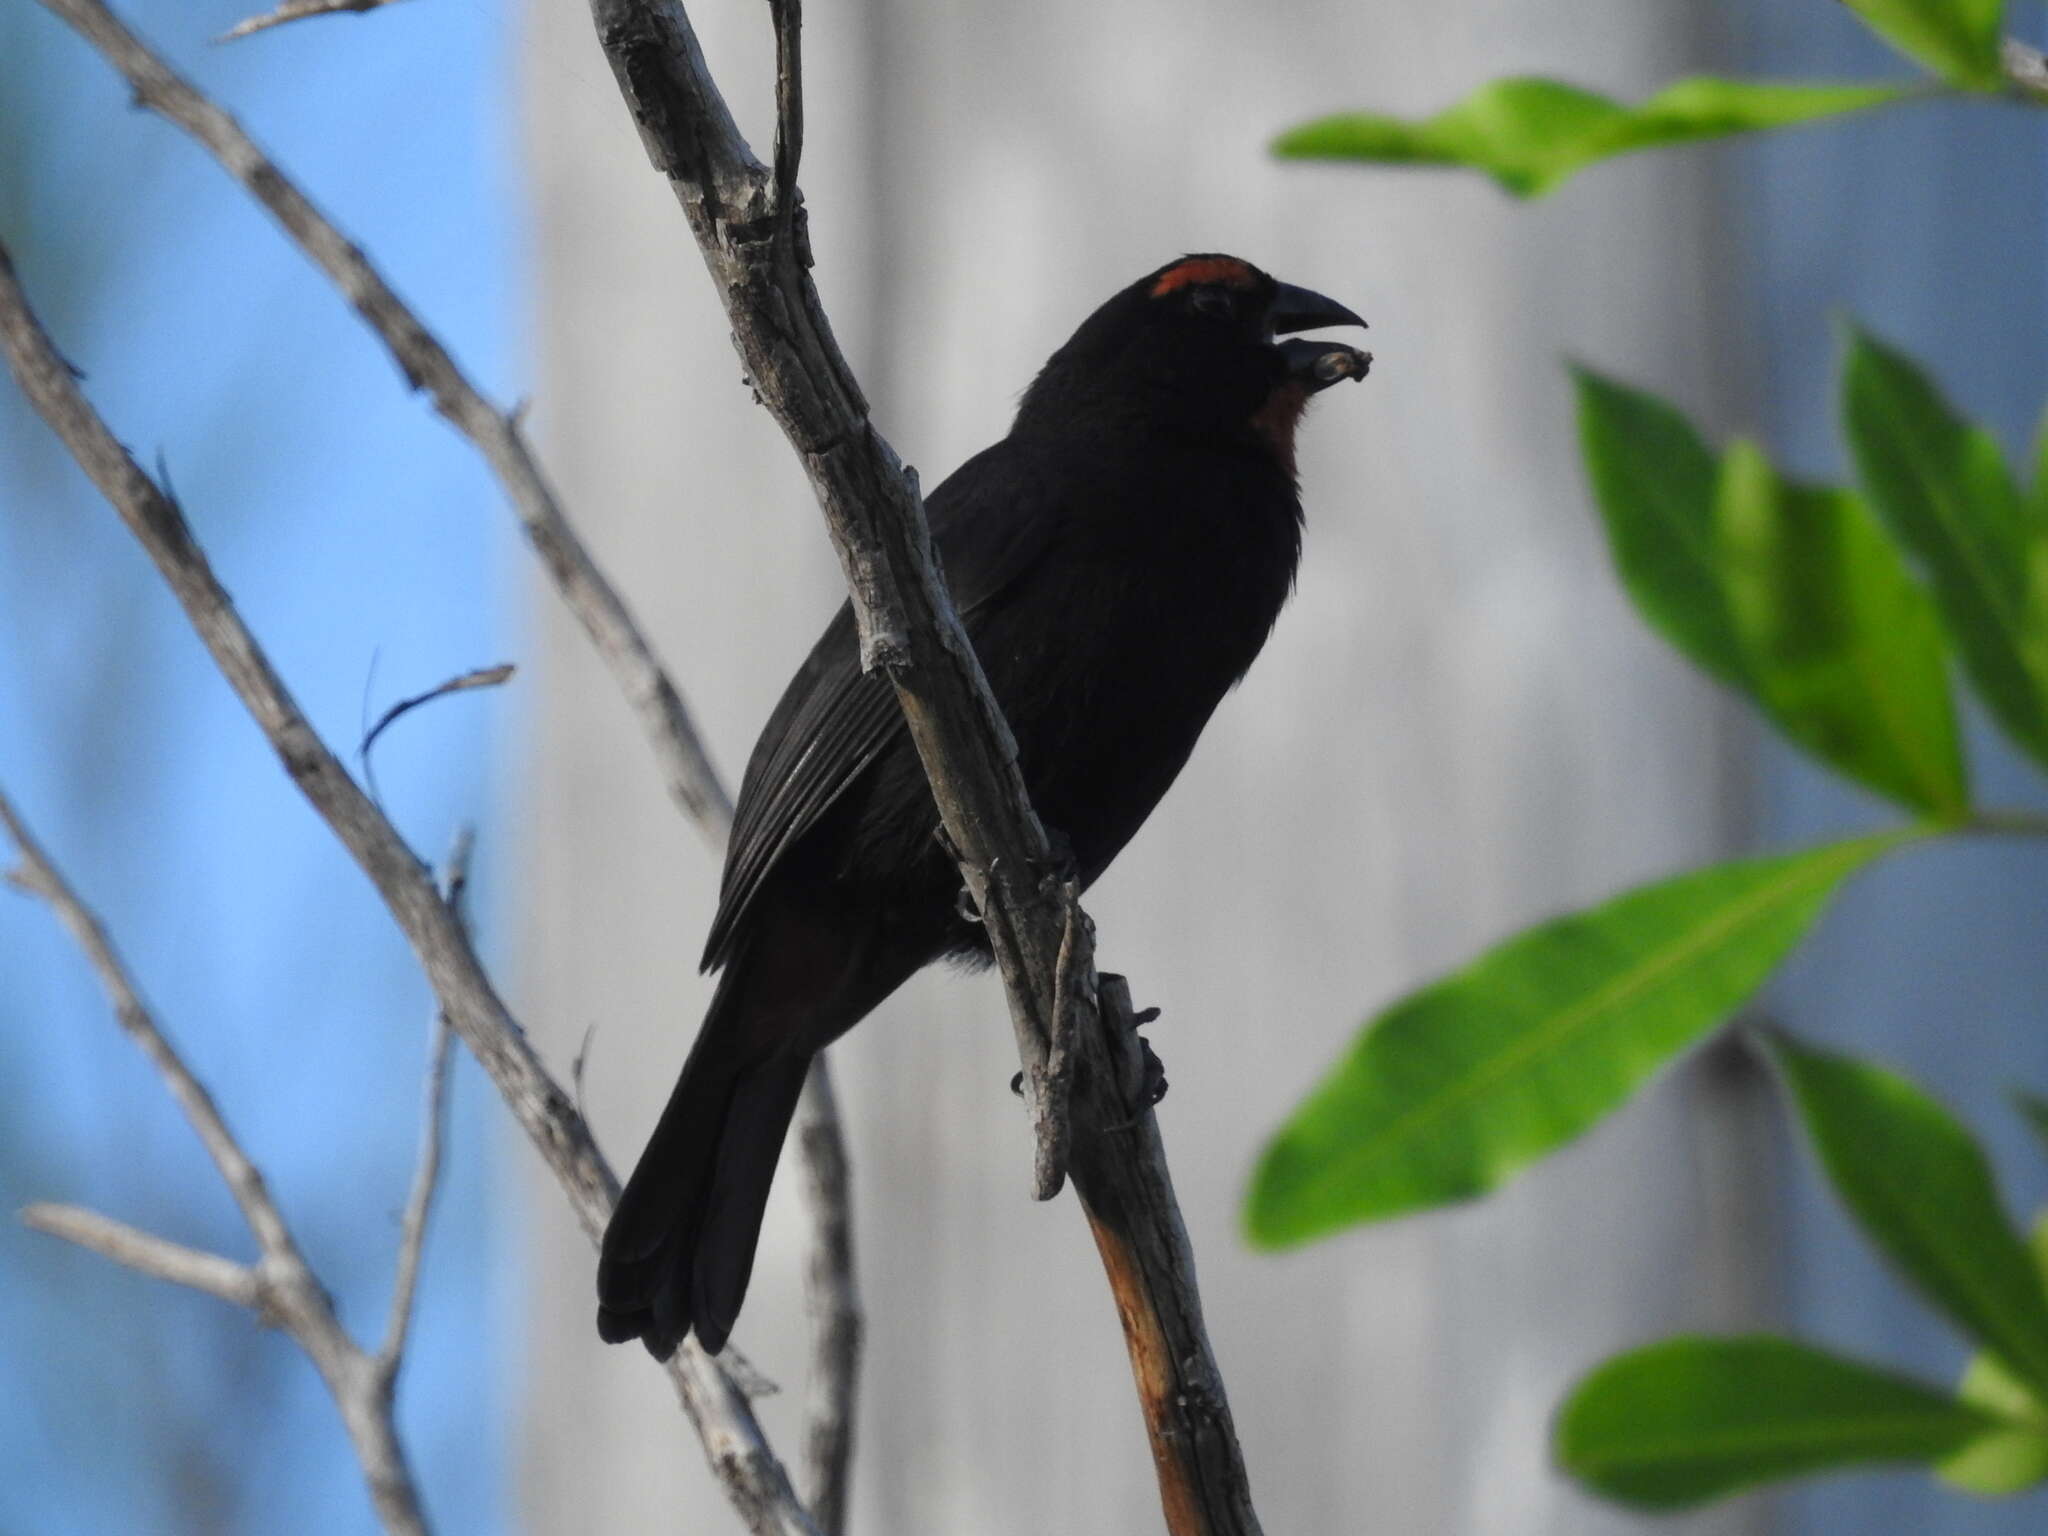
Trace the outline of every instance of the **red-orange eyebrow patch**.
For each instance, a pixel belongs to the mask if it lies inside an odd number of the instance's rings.
[[[1244,261],[1229,257],[1197,257],[1185,260],[1168,269],[1158,278],[1150,292],[1152,297],[1158,298],[1188,286],[1214,284],[1250,290],[1256,283],[1255,273]]]

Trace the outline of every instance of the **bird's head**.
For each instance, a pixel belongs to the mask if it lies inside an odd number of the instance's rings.
[[[1311,395],[1345,378],[1363,378],[1371,355],[1338,342],[1302,340],[1297,333],[1334,326],[1365,326],[1366,322],[1342,304],[1307,289],[1281,282],[1246,261],[1217,253],[1185,256],[1146,275],[1101,305],[1050,360],[1024,397],[1016,422],[1018,431],[1064,431],[1084,427],[1181,431],[1213,439],[1265,444],[1292,473],[1294,427]]]

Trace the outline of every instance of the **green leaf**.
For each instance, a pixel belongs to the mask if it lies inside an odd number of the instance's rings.
[[[1967,785],[1946,672],[1944,643],[1933,608],[1859,498],[1847,491],[1782,481],[1758,449],[1738,441],[1719,463],[1683,416],[1655,396],[1578,369],[1579,424],[1585,462],[1623,584],[1652,626],[1711,675],[1749,695],[1788,738],[1839,770],[1917,811],[1947,820],[1965,810]]]
[[[1349,1052],[1272,1139],[1256,1169],[1245,1215],[1251,1241],[1270,1248],[1300,1243],[1347,1225],[1477,1196],[1584,1131],[1741,1004],[1803,936],[1842,881],[1876,857],[1919,833],[1903,831],[1782,856],[1725,863],[1636,890],[1595,909],[1551,921],[1507,941],[1466,969],[1397,1003],[1366,1028]]]
[[[1632,108],[1591,91],[1541,77],[1516,77],[1491,82],[1441,113],[1420,122],[1366,113],[1341,114],[1298,126],[1275,140],[1274,152],[1285,157],[1463,165],[1484,171],[1516,196],[1537,196],[1550,191],[1583,166],[1606,157],[1655,146],[1794,125],[1884,105],[1913,93],[1910,88],[1888,85],[1762,82],[1698,78],[1681,81]]]
[[[1867,1236],[1932,1303],[2038,1393],[2048,1390],[2048,1301],[2029,1249],[2001,1206],[1990,1165],[1978,1143],[1939,1103],[1901,1076],[1855,1059],[1817,1051],[1781,1034],[1771,1036],[1772,1049],[1830,1181]]]
[[[1968,786],[1948,681],[1944,638],[1933,606],[1861,499],[1848,489],[1799,485],[1781,478],[1757,448],[1737,441],[1723,458],[1715,505],[1720,571],[1731,617],[1749,664],[1755,697],[1785,736],[1839,770],[1912,809],[1942,819],[1957,819],[1967,808]]]
[[[2014,740],[2048,765],[2048,519],[2023,503],[1994,438],[1959,419],[1932,384],[1908,358],[1861,332],[1852,332],[1844,383],[1846,429],[1859,478],[1876,512],[1928,572],[1944,622],[1977,689]]]
[[[1582,454],[1620,576],[1641,612],[1670,642],[1720,681],[1748,690],[1752,672],[1722,578],[1715,509],[1718,466],[1711,451],[1683,415],[1657,397],[1583,369],[1575,369]]]
[[[1936,1469],[1942,1478],[1963,1490],[1983,1496],[2006,1496],[2048,1480],[2048,1420],[2035,1396],[1992,1356],[1982,1353],[1972,1358],[1958,1387],[1958,1399],[2003,1420],[1943,1460]]]
[[[1999,90],[2004,84],[2000,61],[2003,0],[1845,0],[1869,26],[1900,52],[1923,64],[1957,85],[1972,89]]]
[[[1572,1475],[1609,1498],[1647,1509],[1675,1509],[1696,1505],[1762,1482],[1863,1465],[1944,1459],[2001,1426],[1993,1415],[1912,1379],[1773,1336],[1674,1337],[1604,1363],[1574,1389],[1560,1411],[1555,1432],[1556,1458]]]
[[[1512,194],[1535,196],[1559,183],[1577,162],[1573,149],[1610,128],[1623,111],[1609,98],[1553,80],[1517,76],[1480,87],[1460,103],[1422,122],[1369,113],[1339,114],[1300,125],[1282,134],[1271,147],[1280,157],[1462,165],[1486,171]]]

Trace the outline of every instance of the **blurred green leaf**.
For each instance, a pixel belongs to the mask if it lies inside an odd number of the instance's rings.
[[[2034,469],[2030,499],[2032,522],[2035,527],[2048,527],[2048,412],[2044,412],[2043,420],[2037,428],[2034,446]],[[2035,580],[2042,579],[2037,572]]]
[[[1972,89],[1997,90],[2004,84],[1999,60],[2004,0],[1845,0],[1871,28],[1902,53],[1934,70],[1952,83]]]
[[[1922,813],[1952,819],[1967,806],[1967,784],[1948,684],[1943,637],[1932,606],[1861,501],[1850,492],[1783,481],[1756,447],[1738,441],[1720,463],[1682,415],[1654,396],[1581,369],[1576,372],[1583,456],[1619,572],[1632,598],[1653,627],[1713,676],[1749,695],[1788,738],[1848,775]]]
[[[1723,682],[1749,691],[1752,671],[1730,609],[1721,571],[1714,510],[1719,467],[1710,449],[1682,414],[1659,398],[1582,368],[1575,370],[1582,455],[1619,572],[1630,595],[1654,627],[1695,662]]]
[[[1753,675],[1755,694],[1772,720],[1789,738],[1836,768],[1915,810],[1944,819],[1961,816],[1968,804],[1967,780],[1949,687],[1944,638],[1933,606],[1859,496],[1846,489],[1800,485],[1780,478],[1758,448],[1738,440],[1724,455],[1714,508],[1720,563],[1731,615]]]
[[[1952,1455],[1937,1470],[1941,1477],[1966,1491],[1983,1496],[2001,1496],[2037,1485],[2048,1477],[2048,1406],[1994,1356],[1980,1352],[1972,1357],[1958,1386],[1958,1397],[2007,1421]],[[2036,1219],[2027,1244],[2037,1273],[2048,1290],[2048,1219]],[[2014,1096],[2031,1124],[2048,1140],[2048,1101],[2023,1092]]]
[[[1771,1047],[1835,1191],[1872,1241],[1927,1298],[2038,1393],[2048,1390],[2048,1301],[2030,1251],[2001,1205],[1990,1165],[1976,1140],[1937,1101],[1896,1073],[1850,1058],[1812,1049],[1782,1034],[1774,1034]]]
[[[1467,968],[1395,1004],[1367,1027],[1346,1056],[1276,1134],[1257,1165],[1245,1212],[1248,1234],[1261,1247],[1295,1245],[1342,1227],[1479,1195],[1588,1128],[1742,1003],[1801,938],[1839,885],[1877,856],[1919,834],[1910,830],[1823,846],[1797,854],[1721,864],[1636,890],[1589,911],[1551,921],[1507,941]]]
[[[1995,439],[1958,418],[1926,376],[1906,357],[1860,331],[1851,333],[1844,385],[1846,432],[1866,495],[1894,534],[1926,566],[1943,619],[1968,672],[1990,708],[2018,744],[2048,765],[2048,515],[2023,503]]]
[[[1561,1409],[1555,1432],[1556,1458],[1572,1475],[1606,1496],[1639,1507],[1668,1510],[1695,1505],[1758,1483],[1860,1465],[1943,1459],[2002,1427],[1998,1418],[1915,1380],[1773,1336],[1673,1338],[1615,1358],[1580,1382]]]
[[[1362,112],[1332,116],[1296,127],[1275,140],[1274,152],[1284,157],[1462,165],[1485,171],[1510,192],[1527,198],[1549,192],[1583,166],[1603,158],[1649,147],[1794,125],[1883,105],[1914,93],[1911,88],[1888,85],[1762,82],[1698,78],[1681,81],[1632,108],[1597,93],[1538,76],[1494,80],[1439,114],[1419,122]]]
[[[1991,1355],[1981,1353],[1972,1358],[1958,1387],[1960,1401],[1984,1409],[2001,1422],[1944,1459],[1936,1469],[1941,1477],[1957,1487],[1982,1496],[2004,1496],[2029,1488],[2048,1478],[2048,1422],[2040,1404],[2027,1388]]]
[[[2048,1098],[2021,1089],[2013,1094],[2014,1103],[2044,1147],[2048,1150]],[[2041,1228],[2037,1228],[2037,1242],[2045,1240],[2041,1234],[2048,1231],[2048,1222]]]

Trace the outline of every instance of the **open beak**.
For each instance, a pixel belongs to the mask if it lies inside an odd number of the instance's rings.
[[[1347,307],[1311,290],[1281,282],[1276,289],[1269,314],[1271,334],[1278,336],[1339,325],[1367,328],[1367,322]]]
[[[1294,339],[1274,343],[1286,364],[1289,376],[1307,387],[1312,394],[1347,378],[1364,379],[1370,367],[1371,354],[1336,341]],[[1283,283],[1278,284],[1269,314],[1271,333],[1277,337],[1330,326],[1349,325],[1366,328],[1367,323],[1346,306],[1305,288]]]

